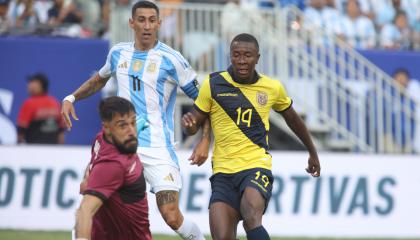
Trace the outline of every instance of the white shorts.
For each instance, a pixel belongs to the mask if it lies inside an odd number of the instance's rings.
[[[138,154],[142,163],[144,167],[144,176],[146,180],[149,184],[151,189],[149,190],[153,193],[166,190],[175,191],[179,192],[182,187],[182,179],[179,168],[175,162],[170,159],[154,156],[150,156],[150,154],[144,155],[139,148]],[[158,154],[161,156],[163,154]]]

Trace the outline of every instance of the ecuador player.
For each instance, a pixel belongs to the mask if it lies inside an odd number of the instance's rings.
[[[320,176],[320,165],[317,152],[305,125],[292,106],[292,102],[281,83],[254,71],[259,59],[259,46],[255,37],[249,34],[239,34],[232,40],[230,48],[231,66],[225,71],[213,73],[204,81],[201,87],[193,109],[183,116],[182,124],[187,134],[194,134],[209,115],[215,140],[212,162],[213,174],[210,179],[212,190],[210,202],[210,223],[211,233],[214,240],[225,239],[235,239],[237,226],[241,218],[249,240],[263,240],[270,239],[268,234],[262,225],[262,217],[271,196],[273,177],[271,171],[271,156],[268,151],[269,112],[273,109],[283,115],[288,125],[306,146],[309,152],[308,166],[305,170],[315,177]]]

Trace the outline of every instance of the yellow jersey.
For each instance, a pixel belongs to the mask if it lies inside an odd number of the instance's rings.
[[[268,151],[269,114],[271,109],[280,112],[289,108],[293,101],[288,97],[282,84],[278,81],[263,75],[257,75],[258,79],[254,84],[241,84],[234,81],[228,71],[211,73],[203,82],[197,98],[195,102],[195,107],[200,111],[209,114],[215,142],[213,152],[212,161],[213,173],[235,173],[244,170],[254,168],[263,168],[271,170],[272,164],[272,159]]]

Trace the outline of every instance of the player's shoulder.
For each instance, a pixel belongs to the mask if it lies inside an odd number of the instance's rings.
[[[260,78],[260,82],[267,85],[274,86],[282,86],[282,84],[280,80],[273,78],[263,74],[259,74]]]
[[[169,46],[162,42],[160,42],[159,41],[157,49],[161,54],[167,58],[172,62],[179,63],[186,67],[189,65],[187,61],[182,54],[178,51]]]
[[[110,52],[111,52],[123,49],[132,49],[133,47],[133,42],[121,42],[116,44],[111,47]]]
[[[220,82],[219,80],[225,79],[225,77],[227,77],[222,75],[228,72],[224,70],[225,71],[219,71],[213,72],[208,75],[207,76],[205,79],[206,80],[213,84]]]

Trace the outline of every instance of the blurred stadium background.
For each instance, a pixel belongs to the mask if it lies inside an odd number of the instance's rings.
[[[282,81],[313,136],[319,151],[324,176],[317,180],[309,178],[303,171],[307,157],[302,146],[279,115],[271,115],[270,145],[273,156],[273,172],[276,178],[272,197],[264,222],[271,235],[280,237],[404,239],[420,239],[419,215],[420,211],[420,176],[417,171],[420,167],[420,67],[420,0],[245,0],[237,1],[215,0],[160,0],[162,22],[159,39],[178,50],[186,57],[202,79],[206,74],[227,68],[230,38],[245,31],[254,34],[260,42],[261,59],[257,67],[259,71]],[[35,145],[17,144],[16,120],[20,108],[26,97],[26,77],[40,71],[50,78],[50,94],[60,100],[74,90],[103,65],[110,46],[121,41],[132,41],[133,37],[127,23],[131,13],[131,0],[0,0],[0,239],[65,239],[65,233],[59,234],[52,231],[70,231],[74,222],[74,212],[80,199],[78,185],[89,158],[89,144],[101,126],[96,111],[99,98],[115,94],[115,83],[110,82],[101,93],[75,104],[80,121],[75,123],[71,132],[66,132],[65,145]],[[182,210],[209,234],[207,208],[210,187],[207,180],[211,173],[210,162],[199,168],[190,167],[185,161],[180,164],[184,175],[184,189],[181,195]],[[183,135],[179,123],[182,113],[191,107],[191,102],[180,93],[175,112],[176,138],[179,142],[181,159],[186,159],[197,139]],[[175,238],[159,217],[151,200],[152,231],[157,234],[169,234],[166,240]],[[55,17],[48,9],[63,2],[62,11],[67,17]],[[404,82],[394,75],[399,70],[409,73]],[[19,232],[26,230],[46,230],[48,235],[30,232]]]

